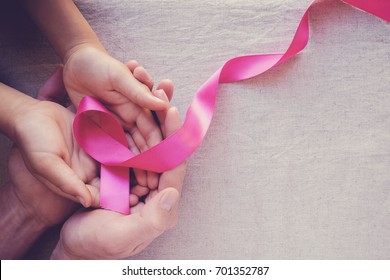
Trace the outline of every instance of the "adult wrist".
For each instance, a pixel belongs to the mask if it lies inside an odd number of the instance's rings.
[[[1,259],[11,259],[20,258],[36,240],[48,227],[34,217],[33,213],[29,212],[20,200],[14,190],[14,186],[10,183],[2,187],[0,193],[0,226],[2,229],[0,233],[0,255]]]
[[[57,244],[51,255],[50,259],[55,260],[79,260],[84,259],[70,253],[66,250],[61,238],[60,239]]]

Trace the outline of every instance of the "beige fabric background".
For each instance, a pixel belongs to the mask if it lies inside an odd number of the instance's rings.
[[[191,158],[180,205],[179,223],[175,228],[161,236],[144,251],[131,259],[390,259],[390,24],[335,0],[315,4],[310,17],[311,37],[307,48],[293,59],[254,79],[220,87],[215,116],[205,141]],[[224,61],[234,56],[252,53],[284,51],[288,46],[299,21],[310,0],[186,1],[114,1],[77,0],[79,7],[112,55],[123,61],[134,58],[147,68],[156,80],[170,78],[175,82],[176,90],[173,102],[184,115],[195,91]],[[2,2],[0,40],[0,80],[33,96],[58,61],[55,54],[30,21],[12,7]],[[58,227],[43,238],[27,257],[45,258],[56,240]],[[1,182],[5,181],[5,159],[10,143],[1,137]]]

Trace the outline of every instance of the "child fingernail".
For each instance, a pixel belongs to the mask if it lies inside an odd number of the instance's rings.
[[[76,197],[81,204],[86,208],[86,206],[87,208],[86,203],[84,198],[80,196],[76,196]]]
[[[158,89],[154,91],[154,96],[165,102],[169,102],[169,101],[164,90],[162,89]]]

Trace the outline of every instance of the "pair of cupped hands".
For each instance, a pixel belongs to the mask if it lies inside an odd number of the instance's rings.
[[[14,135],[17,143],[10,153],[9,164],[9,172],[17,196],[28,213],[40,223],[47,227],[66,221],[62,228],[59,241],[52,254],[52,258],[89,259],[119,259],[139,253],[159,235],[176,224],[177,218],[177,206],[184,179],[186,167],[185,162],[174,169],[161,174],[140,170],[134,170],[136,183],[129,195],[129,205],[132,215],[123,215],[109,210],[99,209],[99,173],[98,164],[79,147],[72,133],[72,127],[74,116],[74,107],[65,108],[63,101],[68,97],[75,107],[84,96],[94,96],[115,114],[127,133],[129,148],[136,153],[142,152],[155,145],[176,131],[181,125],[178,110],[169,104],[173,94],[173,83],[169,80],[163,80],[153,90],[153,80],[144,68],[135,61],[130,61],[125,64],[113,58],[105,52],[87,45],[79,47],[68,57],[63,66],[59,66],[39,91],[38,100],[23,107],[15,116]]]

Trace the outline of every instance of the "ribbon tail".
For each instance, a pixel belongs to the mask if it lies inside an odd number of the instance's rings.
[[[130,177],[129,172],[129,168],[125,167],[109,166],[101,164],[101,172],[100,195],[100,206],[105,209],[112,210],[124,214],[130,214],[129,197]]]
[[[365,0],[342,0],[343,2],[348,3],[348,4],[380,18],[388,22],[390,22],[390,1],[388,0],[369,0],[371,1]]]

